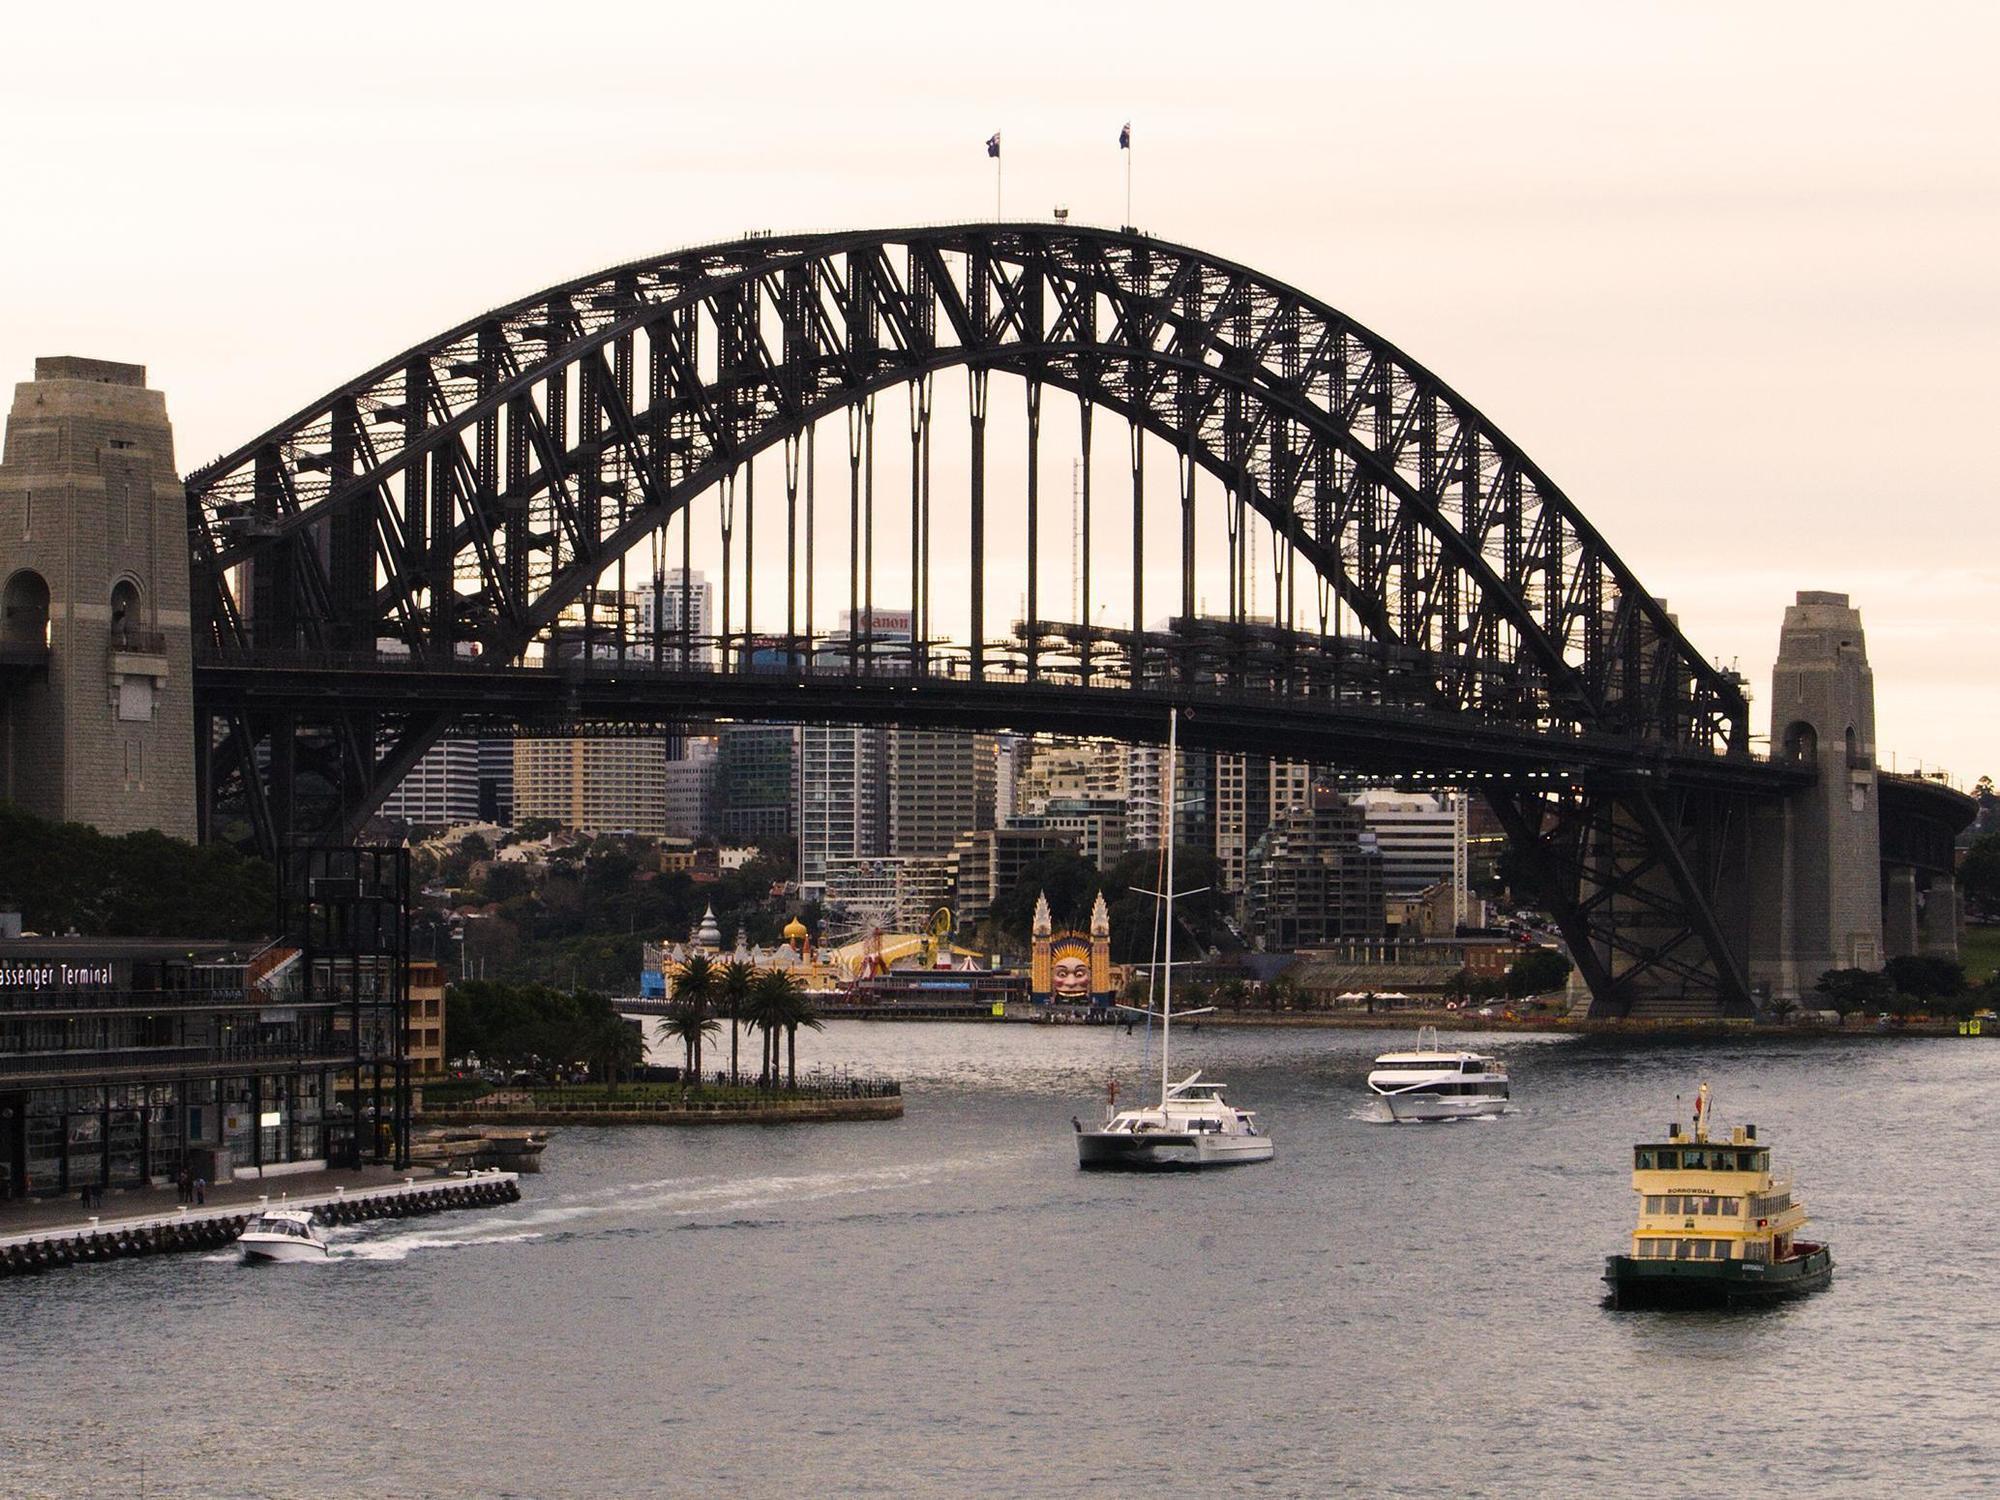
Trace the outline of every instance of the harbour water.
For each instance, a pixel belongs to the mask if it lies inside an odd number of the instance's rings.
[[[801,1039],[801,1059],[909,1080],[904,1120],[855,1126],[563,1130],[521,1202],[500,1211],[339,1229],[329,1264],[251,1270],[224,1253],[113,1263],[0,1285],[0,1488],[10,1496],[1130,1495],[1174,1490],[1235,1495],[1684,1496],[1766,1489],[1829,1495],[2000,1493],[1991,1385],[2000,1325],[1994,1045],[1954,1039],[1650,1045],[1504,1035],[1465,1039],[1506,1058],[1521,1111],[1498,1121],[1395,1127],[1373,1123],[1361,1083],[1373,1054],[1409,1041],[1403,1031],[1205,1030],[1176,1045],[1176,1061],[1226,1079],[1277,1135],[1276,1163],[1198,1176],[1139,1178],[1078,1173],[1069,1119],[1101,1110],[1105,1077],[1145,1090],[1143,1037],[1110,1029],[840,1023]],[[1721,1125],[1750,1120],[1788,1164],[1839,1265],[1829,1293],[1749,1314],[1612,1313],[1601,1304],[1600,1264],[1630,1231],[1629,1143],[1660,1128],[1706,1079]]]

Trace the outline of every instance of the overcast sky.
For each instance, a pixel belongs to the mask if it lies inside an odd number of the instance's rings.
[[[1004,130],[1008,216],[1039,217],[1060,201],[1085,223],[1124,219],[1118,126],[1133,122],[1136,221],[1153,232],[1249,263],[1339,306],[1439,373],[1519,442],[1575,500],[1708,655],[1742,665],[1762,703],[1783,608],[1798,588],[1847,590],[1865,613],[1884,762],[2000,774],[1994,515],[2000,244],[2000,7],[1982,4],[1205,4],[622,6],[575,0],[565,5],[48,7],[10,15],[0,53],[1,381],[27,379],[36,355],[70,352],[143,362],[170,403],[183,469],[232,447],[365,368],[474,312],[604,265],[757,227],[893,225],[991,216],[994,184],[982,141]]]

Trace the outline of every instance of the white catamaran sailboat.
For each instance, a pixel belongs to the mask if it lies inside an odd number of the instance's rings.
[[[1161,1097],[1158,1106],[1115,1111],[1100,1129],[1076,1128],[1080,1169],[1136,1171],[1187,1170],[1268,1160],[1274,1156],[1274,1144],[1253,1113],[1236,1108],[1224,1097],[1224,1084],[1203,1081],[1198,1071],[1177,1083],[1172,1082],[1170,1055],[1174,876],[1172,838],[1167,839],[1164,890],[1158,895],[1165,904],[1165,937],[1161,999]],[[1170,789],[1177,785],[1177,709],[1171,712],[1165,783]],[[1202,1014],[1212,1006],[1183,1013],[1184,1017]],[[1153,1011],[1120,1007],[1150,1017]]]

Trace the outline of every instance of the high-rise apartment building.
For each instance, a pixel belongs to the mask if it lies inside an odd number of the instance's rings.
[[[1163,832],[1168,814],[1169,796],[1165,775],[1167,755],[1165,746],[1145,744],[1122,747],[1126,817],[1125,837],[1127,849],[1159,849],[1164,842]]]
[[[663,663],[678,664],[685,630],[689,665],[706,669],[714,664],[712,607],[713,587],[699,569],[687,574],[677,567],[663,573],[657,593],[651,586],[639,589],[638,616],[644,655],[650,658],[654,648],[655,601],[658,597],[658,649]]]
[[[479,821],[506,827],[513,823],[513,742],[505,738],[479,741],[478,772]]]
[[[822,891],[828,861],[884,857],[889,853],[887,804],[890,731],[881,728],[807,725],[800,730],[798,765],[798,826],[800,882],[810,897]]]
[[[962,832],[995,826],[997,747],[989,734],[897,728],[888,734],[888,854],[901,858],[934,859],[948,855]]]
[[[1222,891],[1242,905],[1249,851],[1276,817],[1292,808],[1310,805],[1314,773],[1310,763],[1272,760],[1268,757],[1219,754],[1213,757],[1213,851],[1217,859]]]
[[[445,739],[432,746],[381,804],[380,813],[416,827],[445,827],[482,820],[480,786],[482,743],[477,741]]]
[[[1294,806],[1275,816],[1249,852],[1247,905],[1252,940],[1264,951],[1281,952],[1351,938],[1380,938],[1384,929],[1383,861],[1361,811],[1334,792],[1323,790],[1313,793],[1309,805]]]
[[[667,834],[667,747],[663,738],[649,737],[521,739],[514,742],[514,809],[517,822],[549,818],[564,827],[591,832],[627,832],[656,836]]]

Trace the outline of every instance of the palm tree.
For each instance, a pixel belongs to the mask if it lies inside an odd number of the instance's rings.
[[[796,1089],[796,1034],[801,1025],[813,1030],[824,1030],[824,1024],[814,1011],[811,1000],[801,988],[788,985],[789,995],[785,1025],[787,1037],[788,1088]]]
[[[721,1012],[730,1022],[731,1043],[730,1082],[733,1087],[738,1082],[738,1029],[746,1011],[758,974],[752,964],[739,960],[731,960],[720,969]]]
[[[590,1061],[609,1085],[608,1092],[615,1093],[622,1074],[643,1062],[644,1046],[640,1033],[622,1018],[614,1014],[597,1018],[592,1024],[589,1034]]]
[[[698,1083],[701,1070],[701,1051],[704,1038],[719,1030],[719,1023],[700,1005],[685,1000],[674,1005],[662,1025],[662,1040],[672,1039],[680,1041],[684,1050],[684,1075]]]
[[[709,1015],[711,1002],[717,991],[720,980],[719,967],[704,955],[696,954],[688,958],[675,978],[670,999],[677,1005],[689,1005],[705,1017]],[[693,1048],[688,1066],[695,1082],[699,1083],[700,1063],[700,1049],[697,1043]],[[668,1034],[675,1034],[670,1024]]]
[[[750,989],[745,1016],[749,1024],[763,1033],[760,1069],[760,1085],[768,1087],[773,1082],[777,1061],[776,1035],[784,1028],[791,1013],[797,989],[790,975],[780,970],[767,970],[757,975]]]

